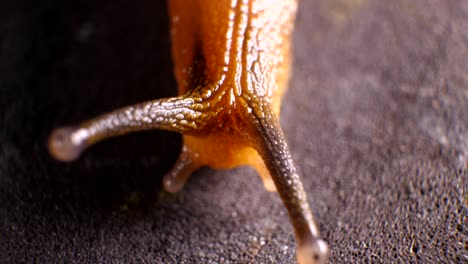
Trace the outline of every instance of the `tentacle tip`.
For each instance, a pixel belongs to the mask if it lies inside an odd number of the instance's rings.
[[[165,190],[170,193],[175,193],[179,192],[181,188],[180,184],[179,184],[169,177],[165,177],[163,180],[163,185]]]
[[[277,192],[277,189],[272,179],[271,178],[269,179],[263,180],[263,182],[265,189],[269,192]]]
[[[316,239],[309,243],[301,244],[303,245],[298,245],[297,252],[297,259],[299,264],[324,264],[328,262],[329,254],[329,250],[327,245],[324,241],[320,239]]]
[[[85,142],[82,140],[73,140],[73,134],[78,130],[72,127],[62,127],[54,130],[51,134],[48,141],[48,148],[49,152],[55,159],[66,162],[76,160],[80,155],[85,148]]]

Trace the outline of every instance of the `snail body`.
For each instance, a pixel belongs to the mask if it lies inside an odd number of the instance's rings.
[[[179,97],[160,99],[122,108],[86,121],[77,126],[55,129],[49,140],[49,150],[56,159],[64,161],[74,160],[89,146],[103,139],[139,130],[162,129],[183,133],[183,147],[179,158],[174,166],[163,179],[166,191],[179,192],[192,172],[203,166],[215,168],[231,168],[242,165],[249,165],[255,168],[261,177],[267,190],[278,192],[289,214],[297,242],[297,257],[300,264],[325,263],[328,256],[327,246],[321,239],[309,208],[303,187],[295,168],[286,142],[278,121],[282,96],[287,86],[290,68],[290,45],[297,5],[297,0],[170,0],[169,4],[174,72],[178,85]]]

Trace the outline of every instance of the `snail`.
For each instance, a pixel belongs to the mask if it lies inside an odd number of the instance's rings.
[[[296,255],[299,264],[326,263],[329,254],[327,245],[321,238],[307,201],[306,194],[293,162],[285,137],[278,120],[281,100],[289,79],[291,51],[291,39],[297,7],[297,0],[169,0],[170,28],[175,75],[179,93],[177,97],[154,100],[122,108],[83,122],[76,126],[55,129],[50,135],[48,148],[53,157],[61,161],[71,161],[77,159],[85,149],[104,139],[140,130],[160,129],[179,132],[183,134],[183,145],[181,153],[176,163],[163,179],[164,188],[171,193],[180,191],[190,175],[202,166],[223,169],[244,165],[253,166],[261,177],[267,190],[278,192],[288,212],[295,234],[297,245]]]

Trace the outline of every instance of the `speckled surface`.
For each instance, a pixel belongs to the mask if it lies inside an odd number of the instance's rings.
[[[31,3],[21,0],[0,5],[0,199],[0,263],[36,262],[117,263],[294,263],[294,236],[284,208],[276,194],[266,192],[253,169],[242,168],[226,171],[203,169],[192,177],[183,192],[176,196],[160,192],[162,176],[176,160],[180,146],[180,136],[167,132],[145,132],[107,141],[92,148],[77,162],[64,164],[51,160],[45,149],[46,137],[53,127],[78,121],[117,107],[153,98],[176,95],[169,49],[166,6],[163,1],[72,1],[66,4],[53,0]],[[301,1],[294,40],[295,53],[293,74],[282,112],[282,124],[323,235],[332,248],[331,263],[463,263],[468,261],[467,209],[468,113],[468,5],[463,1],[398,1],[332,0],[334,1]]]

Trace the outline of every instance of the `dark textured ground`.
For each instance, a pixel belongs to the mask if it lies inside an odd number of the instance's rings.
[[[285,211],[277,195],[263,190],[260,180],[249,167],[220,172],[204,169],[194,175],[181,194],[173,196],[161,192],[161,178],[174,162],[180,147],[180,136],[167,132],[145,132],[107,141],[93,148],[79,161],[69,164],[54,162],[45,151],[46,136],[54,126],[73,123],[119,106],[176,93],[169,50],[167,15],[165,1],[64,1],[54,0],[32,1],[18,0],[0,2],[0,262],[77,263],[294,263],[294,238]],[[282,123],[324,237],[332,248],[331,263],[468,263],[467,189],[468,185],[468,2],[461,0],[397,0],[393,1],[349,0],[317,1],[303,0],[299,10],[295,39],[295,64],[290,89],[284,100]]]

